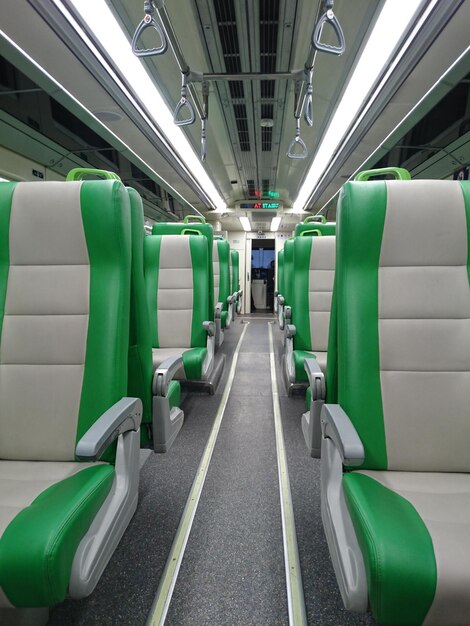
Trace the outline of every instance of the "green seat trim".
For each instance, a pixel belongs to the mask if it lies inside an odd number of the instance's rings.
[[[296,333],[293,340],[294,350],[308,351],[312,349],[311,341],[309,293],[309,274],[312,246],[312,238],[299,238],[294,239],[294,262],[293,271],[295,275],[295,282],[293,291],[292,310],[292,322],[296,327]]]
[[[77,548],[111,489],[114,477],[114,467],[109,465],[99,465],[86,469],[50,487],[43,492],[26,508],[21,511],[7,527],[0,541],[0,584],[10,602],[17,607],[35,607],[52,606],[64,600],[68,588],[73,560]]]
[[[308,377],[307,373],[304,368],[304,363],[306,359],[316,358],[316,356],[313,352],[309,351],[299,350],[294,350],[293,354],[295,369],[295,375],[296,381],[308,382]]]
[[[9,230],[11,211],[13,193],[17,183],[7,182],[2,182],[0,185],[0,338],[2,335],[2,331],[4,316],[9,270],[10,265],[9,252]]]
[[[222,311],[221,314],[221,326],[222,328],[226,328],[227,324],[228,311]]]
[[[232,250],[230,251],[232,262],[232,270],[230,292],[232,294],[238,291],[240,287],[239,280],[239,254],[237,250]]]
[[[161,236],[155,235],[145,237],[144,242],[144,268],[146,296],[150,325],[151,342],[153,347],[159,347],[158,336],[158,322],[157,299],[158,288],[159,266],[161,243]]]
[[[338,343],[341,347],[341,352],[338,356],[338,400],[354,424],[363,443],[365,452],[364,468],[387,470],[387,456],[381,391],[378,319],[378,285],[379,263],[387,200],[386,182],[382,181],[345,183],[339,198],[336,278],[338,318]]]
[[[208,223],[197,223],[192,222],[188,223],[157,223],[153,224],[152,231],[152,235],[181,234],[183,230],[188,230],[188,224],[190,224],[190,231],[198,232],[205,237],[206,237],[208,245],[208,264],[209,286],[209,317],[208,319],[213,321],[215,308],[214,300],[213,261],[212,247],[214,238],[212,225]]]
[[[338,363],[337,342],[338,338],[337,333],[337,326],[338,320],[337,305],[336,273],[335,271],[330,317],[326,372],[326,403],[338,403]]]
[[[104,181],[86,181],[81,184],[81,208],[83,224],[90,262],[90,304],[85,363],[76,437],[77,442],[96,420],[110,407],[127,394],[127,380],[129,332],[131,258],[131,231],[130,202],[128,192],[119,181],[108,180]],[[113,462],[115,454],[115,443],[107,450],[101,459]],[[109,236],[111,230],[115,235]]]
[[[209,320],[209,303],[208,294],[210,287],[208,273],[208,256],[207,243],[204,237],[191,235],[190,238],[190,251],[192,263],[193,281],[193,306],[191,336],[191,347],[205,347],[207,344],[207,334],[203,327],[203,322]]]
[[[385,487],[369,476],[354,472],[344,475],[343,483],[346,500],[365,562],[370,604],[375,618],[382,625],[416,626],[422,624],[433,601],[436,588],[437,572],[433,546],[430,535],[423,521],[411,503],[400,495]]]
[[[303,232],[310,231],[313,229],[318,230],[323,235],[336,235],[336,224],[334,223],[310,222],[308,223],[300,223],[295,226],[294,236],[297,237],[302,236]]]
[[[277,290],[280,294],[284,296],[284,248],[278,252],[278,269],[277,286]]]
[[[308,411],[310,411],[312,399],[312,390],[310,386],[309,386],[306,391],[306,407]]]
[[[181,399],[181,387],[179,381],[171,380],[168,389],[168,396],[170,407],[171,408],[175,407],[179,407]]]
[[[214,302],[222,302],[223,306],[223,312],[228,312],[228,305],[227,298],[231,295],[230,290],[230,278],[229,261],[230,247],[228,241],[221,239],[216,241],[219,259],[219,285],[218,294],[214,294]],[[225,322],[223,322],[222,327],[225,328]]]
[[[284,245],[284,289],[285,293],[283,295],[285,299],[285,305],[292,306],[293,304],[293,287],[294,283],[293,276],[294,250],[294,239],[287,239]]]
[[[186,351],[182,355],[185,374],[187,380],[200,380],[202,376],[202,367],[207,354],[207,348],[197,347]]]
[[[150,331],[149,313],[146,299],[143,263],[144,231],[144,219],[142,201],[139,194],[133,188],[127,188],[130,200],[131,216],[132,256],[130,316],[130,328],[128,362],[128,396],[141,398],[143,405],[142,423],[152,422],[152,347]],[[142,443],[147,443],[149,430],[141,427],[141,437]]]

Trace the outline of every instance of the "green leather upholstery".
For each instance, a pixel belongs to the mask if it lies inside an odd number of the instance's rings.
[[[303,365],[306,358],[316,358],[324,373],[326,369],[326,353],[328,345],[328,337],[335,262],[335,236],[315,236],[300,236],[293,239],[294,255],[293,271],[294,277],[294,293],[292,307],[292,323],[296,329],[296,333],[293,339],[293,364],[289,366],[289,370],[295,373],[295,382],[308,382],[308,377]],[[285,358],[290,358],[288,353]]]
[[[230,250],[231,260],[231,280],[230,293],[234,294],[240,290],[239,273],[239,254],[237,250]]]
[[[208,258],[209,286],[209,315],[208,320],[214,320],[214,308],[216,303],[214,301],[214,285],[213,262],[212,258],[213,250],[213,228],[211,224],[194,222],[189,223],[183,222],[176,223],[171,222],[169,223],[154,223],[152,229],[152,235],[188,234],[192,232],[200,234],[207,238],[208,246]]]
[[[338,210],[337,260],[335,289],[336,341],[330,342],[328,353],[336,363],[338,401],[357,431],[364,448],[364,463],[343,473],[342,488],[364,560],[370,606],[379,624],[419,625],[467,624],[470,613],[470,460],[468,442],[470,438],[470,246],[470,183],[466,181],[380,181],[347,183],[341,192]],[[434,226],[444,213],[442,228]]]
[[[144,241],[144,264],[145,284],[150,321],[154,369],[170,356],[183,356],[183,368],[175,378],[190,380],[201,380],[208,373],[213,361],[207,347],[207,333],[203,326],[203,322],[209,319],[209,286],[208,245],[207,238],[200,235],[154,235],[146,237]]]
[[[0,183],[0,459],[0,587],[3,606],[26,607],[51,606],[63,600],[68,589],[73,560],[78,546],[110,491],[114,480],[115,446],[109,447],[100,463],[78,462],[75,458],[75,445],[105,411],[127,394],[127,359],[128,355],[131,257],[129,195],[118,180],[59,183]]]
[[[144,217],[141,197],[133,188],[127,188],[129,194],[131,211],[132,259],[129,350],[128,365],[128,396],[141,398],[143,405],[142,424],[150,424],[152,420],[152,347],[149,315],[146,297],[143,264],[144,228]],[[142,444],[146,444],[149,439],[149,427],[141,427]]]
[[[229,267],[230,247],[228,242],[223,239],[215,239],[213,242],[213,256],[214,278],[214,301],[217,305],[218,302],[222,303],[221,323],[222,329],[228,328],[231,322],[230,313],[230,308],[227,299],[232,295],[230,289],[230,271]]]
[[[294,239],[292,238],[285,241],[284,248],[284,291],[283,295],[285,299],[285,306],[293,306],[294,281],[294,270],[293,266],[294,260]]]
[[[280,295],[284,295],[284,249],[280,249],[278,253],[278,265],[277,286],[277,290]]]

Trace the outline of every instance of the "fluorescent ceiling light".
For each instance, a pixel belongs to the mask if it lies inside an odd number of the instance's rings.
[[[244,216],[240,217],[239,218],[240,222],[244,230],[244,231],[248,232],[252,230],[250,221],[248,217]]]
[[[225,203],[201,163],[184,133],[173,121],[173,113],[168,107],[154,83],[146,71],[140,59],[132,53],[131,45],[116,19],[104,0],[71,0],[71,4],[75,7],[115,65],[126,79],[133,91],[143,104],[156,124],[212,202],[215,208],[225,208]],[[89,39],[60,1],[54,0],[55,3],[102,64],[109,72],[109,66],[90,43]],[[110,72],[113,78],[122,85],[114,73]]]
[[[376,23],[346,88],[318,149],[296,200],[293,205],[294,210],[302,210],[306,205],[317,184],[320,180],[336,150],[351,124],[357,117],[366,97],[383,70],[387,65],[392,54],[400,39],[404,34],[417,11],[422,4],[422,0],[407,0],[407,2],[397,2],[397,0],[386,0]],[[395,60],[397,61],[407,48],[403,47]],[[389,72],[395,67],[395,63],[390,67]]]
[[[277,216],[272,218],[271,223],[270,229],[272,232],[276,232],[279,228],[282,218],[281,216]]]
[[[0,178],[0,182],[10,182],[8,179],[1,177]]]

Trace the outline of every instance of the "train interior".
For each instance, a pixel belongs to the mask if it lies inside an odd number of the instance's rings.
[[[192,0],[0,0],[0,555],[0,623],[9,626],[223,626],[373,626],[470,626],[470,458],[469,454],[470,352],[470,93],[470,0]]]

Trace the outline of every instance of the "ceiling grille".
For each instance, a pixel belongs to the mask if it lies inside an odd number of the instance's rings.
[[[260,68],[262,73],[274,73],[276,69],[277,41],[278,37],[279,13],[279,0],[259,0],[260,34]],[[263,80],[260,85],[261,91],[261,98],[264,100],[274,99],[275,93],[275,82],[271,80]],[[261,128],[261,137],[262,151],[265,152],[271,151],[272,145],[272,128]],[[272,119],[273,115],[273,105],[265,103],[261,105],[261,117]]]
[[[269,179],[262,179],[262,189],[263,195],[267,194],[267,193],[269,190]]]
[[[254,179],[247,179],[247,187],[248,195],[251,196],[255,196],[255,183]]]
[[[234,0],[214,0],[214,5],[225,66],[226,72],[234,74],[241,72],[241,68],[240,53]],[[246,108],[245,104],[234,104],[233,106],[240,147],[241,152],[249,152],[251,149],[248,125]],[[230,93],[233,100],[242,100],[245,96],[243,82],[240,81],[229,82]]]
[[[262,151],[264,152],[271,151],[272,147],[272,133],[273,129],[269,127],[265,128],[263,128],[265,127],[261,128],[261,135]]]

